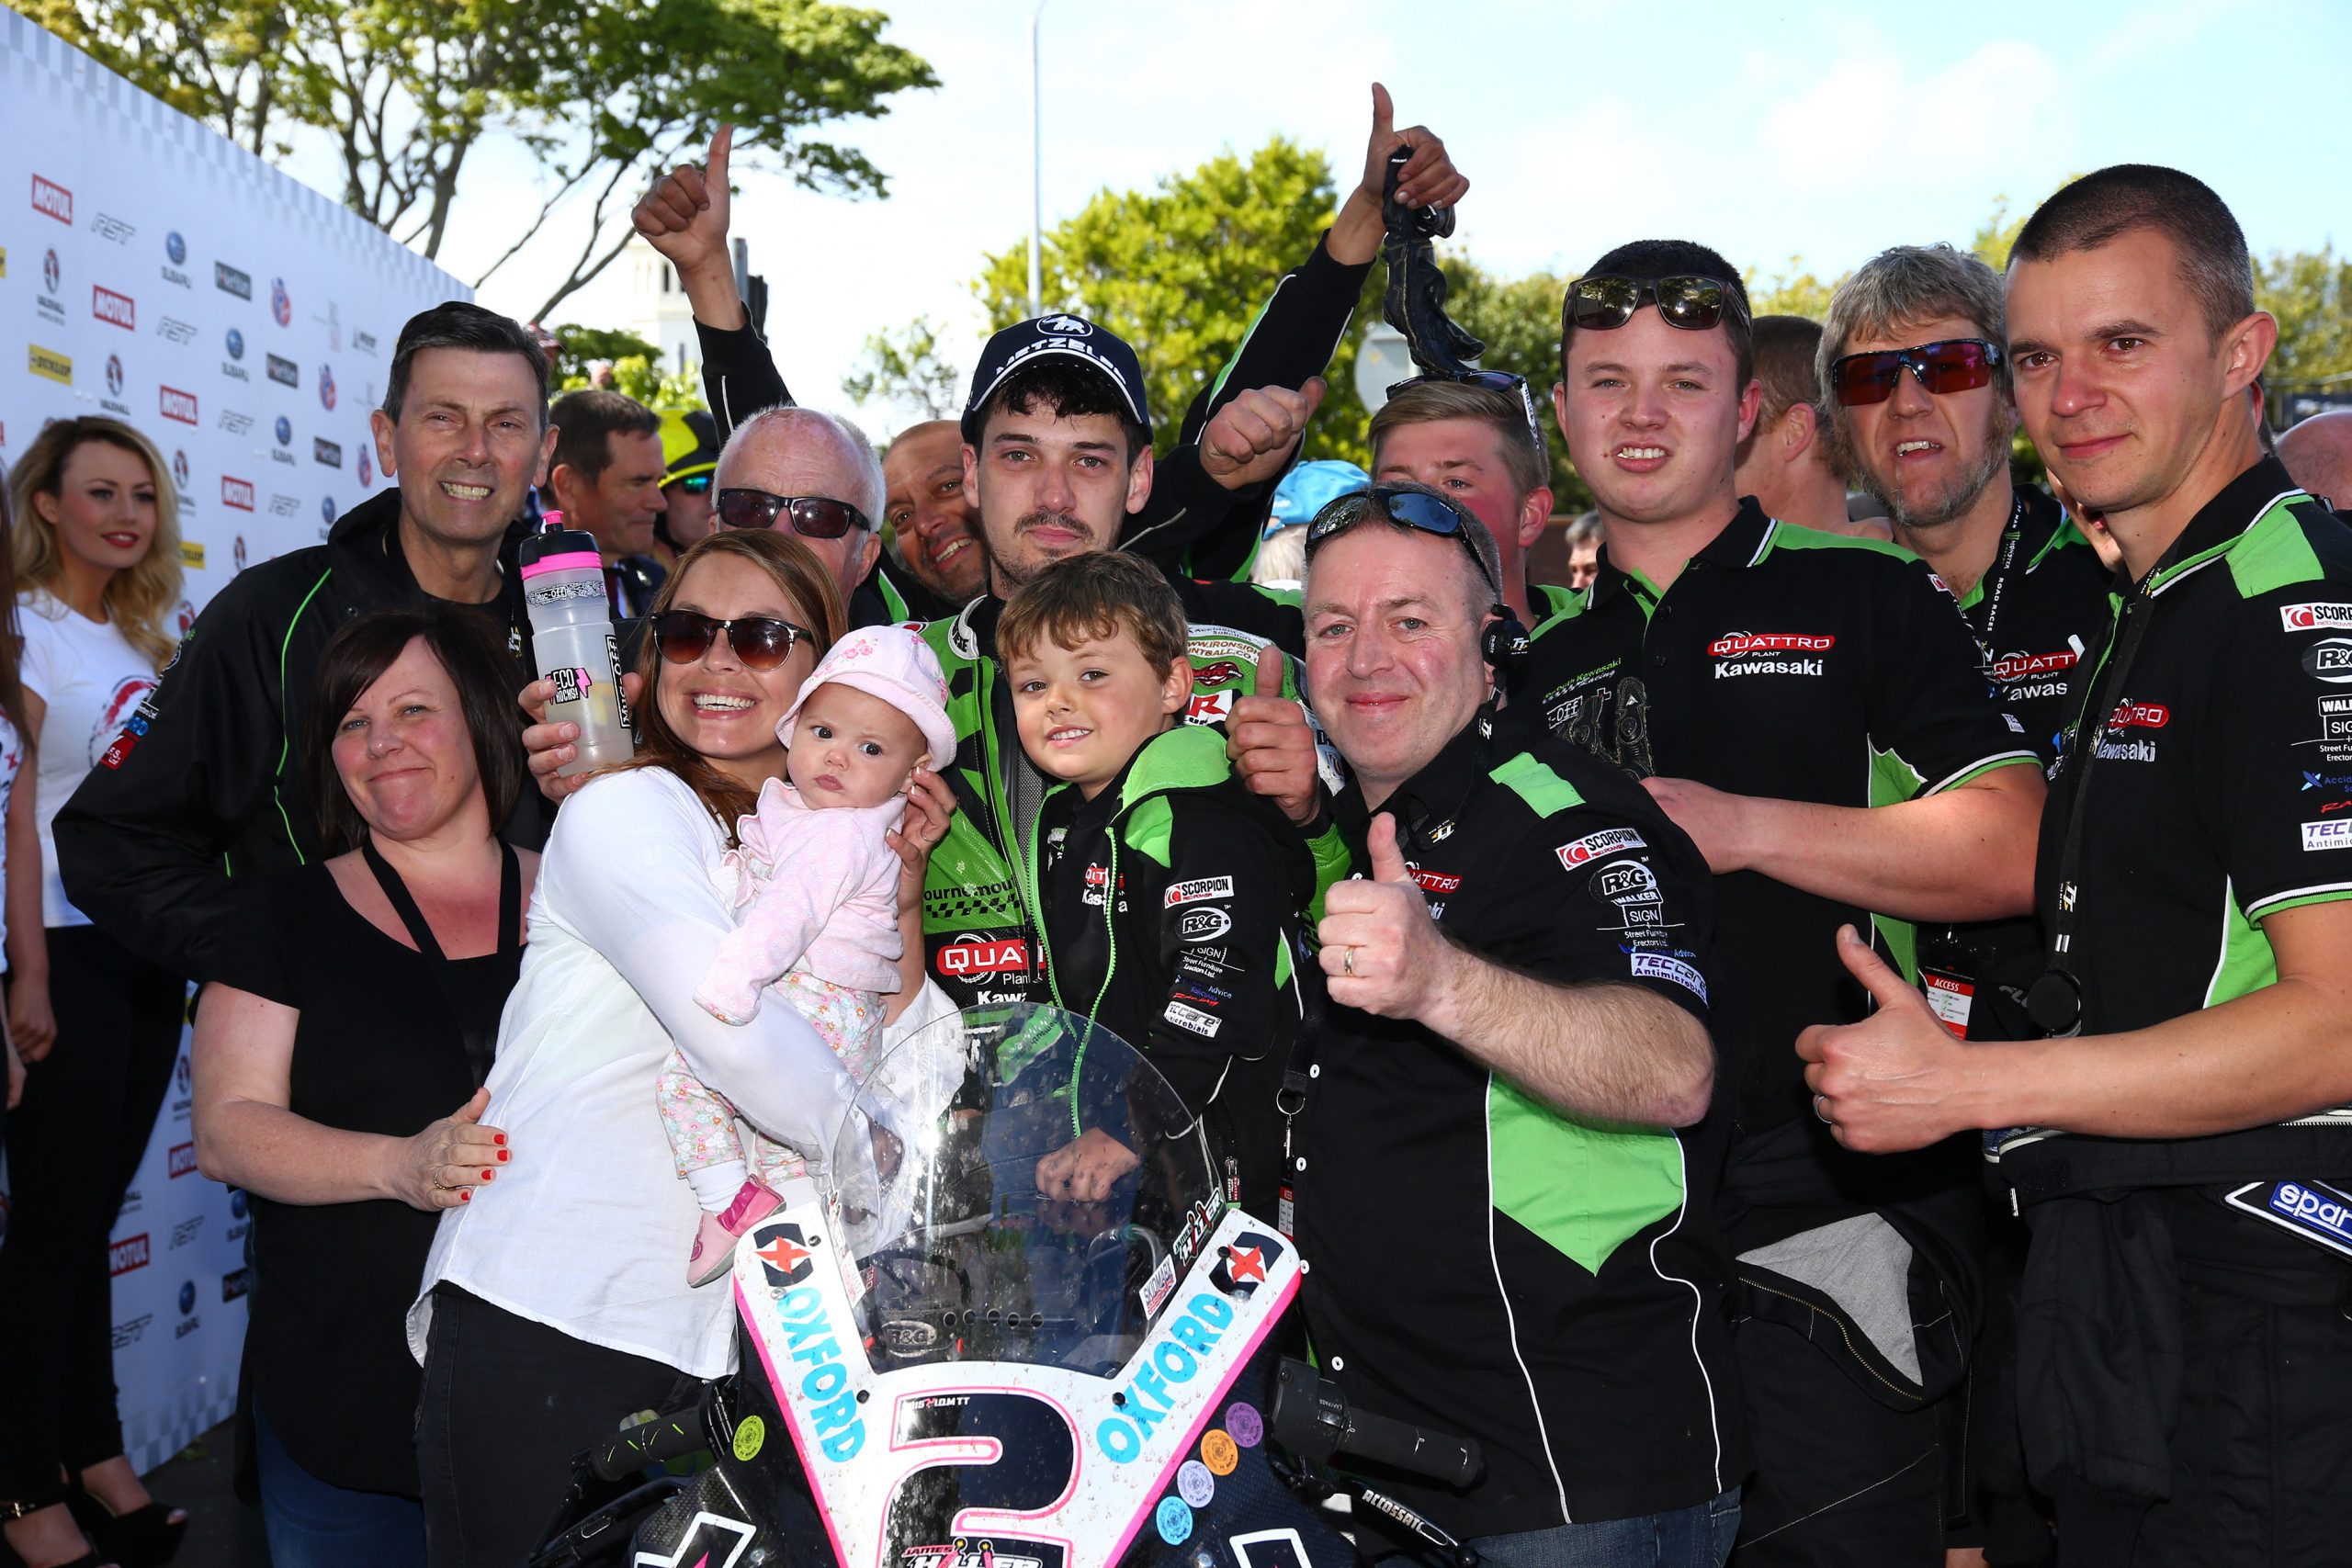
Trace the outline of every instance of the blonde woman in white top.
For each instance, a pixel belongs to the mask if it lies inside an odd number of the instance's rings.
[[[0,1250],[0,1346],[54,1348],[12,1358],[10,1420],[0,1424],[0,1504],[50,1504],[62,1485],[103,1556],[129,1568],[154,1568],[175,1550],[187,1516],[154,1504],[124,1455],[113,1380],[107,1244],[113,1220],[145,1148],[176,1057],[186,986],[98,931],[64,898],[49,825],[85,773],[134,739],[142,703],[173,649],[181,591],[175,493],[161,453],[129,424],[86,416],[51,423],[30,444],[10,479],[26,717],[38,771],[19,783],[38,839],[8,857],[6,879],[9,1028],[27,1069],[26,1100],[11,1129],[12,1215],[8,1245]],[[63,1507],[42,1506],[9,1524],[8,1542],[34,1568],[72,1562],[80,1540]]]
[[[732,1369],[731,1294],[692,1289],[676,1262],[677,1242],[700,1218],[653,1108],[656,1079],[674,1046],[694,1072],[772,1137],[818,1157],[861,1096],[841,1062],[793,1008],[767,1008],[742,1028],[712,1018],[692,997],[719,941],[734,925],[735,873],[725,863],[735,824],[786,764],[776,726],[845,617],[831,577],[800,541],[778,531],[735,531],[710,536],[686,554],[655,602],[641,658],[643,739],[636,763],[605,773],[565,801],[544,852],[520,979],[506,1004],[486,1115],[508,1134],[516,1158],[442,1220],[410,1322],[412,1348],[425,1364],[418,1449],[432,1568],[507,1568],[527,1556],[563,1494],[572,1455],[639,1408],[662,1408],[687,1382]],[[910,866],[900,889],[901,924],[917,920],[922,857],[945,832],[950,796],[935,775],[919,770],[899,839]],[[923,981],[919,928],[905,940],[900,990],[889,998],[890,1042],[949,1010],[942,992]]]

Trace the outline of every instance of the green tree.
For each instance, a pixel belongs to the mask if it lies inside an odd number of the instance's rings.
[[[1784,269],[1770,281],[1758,285],[1756,268],[1746,269],[1742,280],[1754,315],[1794,315],[1818,321],[1825,320],[1832,295],[1850,274],[1843,274],[1826,283],[1804,266],[1802,256],[1791,255]]]
[[[650,363],[660,358],[659,347],[630,332],[567,324],[551,329],[559,345],[550,368],[553,379],[559,386],[587,385],[588,366],[594,361],[616,362],[632,357]]]
[[[809,136],[820,126],[887,113],[891,95],[938,85],[927,62],[880,38],[888,17],[820,0],[198,0],[165,6],[144,0],[13,0],[20,9],[138,85],[263,156],[283,156],[299,132],[324,133],[339,152],[345,205],[429,257],[439,255],[470,152],[489,135],[510,135],[531,151],[545,173],[540,187],[513,204],[513,243],[474,280],[479,285],[557,220],[582,241],[548,299],[526,317],[542,318],[607,266],[628,238],[627,209],[654,174],[705,145],[720,121],[737,124],[736,152],[753,151],[804,186],[851,195],[887,196],[887,177],[856,150]]]
[[[1559,322],[1567,278],[1542,271],[1514,279],[1499,279],[1464,257],[1442,257],[1449,281],[1448,311],[1486,345],[1479,367],[1516,374],[1525,378],[1551,461],[1555,513],[1577,513],[1592,505],[1589,490],[1576,474],[1555,423],[1549,390],[1559,378]]]
[[[1043,309],[1071,311],[1101,323],[1134,345],[1144,367],[1158,444],[1166,452],[1194,394],[1235,352],[1280,275],[1305,260],[1337,210],[1331,165],[1323,153],[1278,138],[1244,159],[1227,152],[1190,173],[1167,175],[1149,191],[1098,192],[1083,209],[1043,235],[1041,271]],[[1306,439],[1306,456],[1364,461],[1367,413],[1351,385],[1358,329],[1370,316],[1361,307],[1328,372],[1330,389]],[[974,287],[993,330],[1027,316],[1026,240],[988,257]]]
[[[2265,378],[2268,387],[2306,389],[2324,384],[2342,385],[2352,373],[2352,256],[2337,256],[2331,244],[2316,252],[2279,253],[2255,261],[2256,302],[2278,320],[2280,336]]]
[[[865,340],[865,360],[842,383],[844,393],[856,402],[881,401],[908,414],[910,423],[950,417],[962,408],[965,389],[961,373],[940,355],[940,326],[925,315],[897,331],[873,333]]]

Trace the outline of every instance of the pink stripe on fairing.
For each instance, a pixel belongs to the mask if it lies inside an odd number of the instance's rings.
[[[739,1311],[739,1319],[758,1353],[775,1399],[795,1445],[804,1455],[812,1450],[803,1439],[803,1429],[796,1418],[791,1399],[782,1386],[766,1347],[763,1334],[752,1326],[751,1305],[739,1280],[731,1281]],[[836,1562],[845,1565],[849,1562],[832,1522],[831,1511],[827,1507],[813,1466],[804,1461],[801,1468],[826,1528]]]
[[[551,571],[580,570],[602,570],[601,556],[592,552],[571,552],[559,555],[545,556],[534,562],[521,567],[520,575],[525,581]]]
[[[1105,1561],[1106,1565],[1120,1562],[1148,1516],[1152,1514],[1178,1468],[1190,1454],[1196,1440],[1219,1416],[1221,1403],[1295,1295],[1301,1276],[1294,1271],[1274,1309],[1262,1318],[1260,1327],[1234,1364],[1231,1373],[1218,1384],[1202,1421],[1188,1432],[1149,1491],[1149,1501],[1136,1516]]]

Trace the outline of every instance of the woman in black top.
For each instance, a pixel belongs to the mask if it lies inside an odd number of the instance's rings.
[[[320,804],[322,842],[347,852],[263,881],[220,942],[200,1006],[194,1047],[196,1151],[200,1170],[253,1193],[255,1272],[243,1390],[275,1568],[413,1568],[424,1561],[413,1430],[420,1381],[403,1330],[439,1211],[463,1202],[517,1153],[482,1116],[500,1012],[520,966],[522,919],[538,859],[497,840],[525,775],[507,659],[474,617],[452,606],[364,615],[338,633],[322,655],[304,742],[309,797]]]

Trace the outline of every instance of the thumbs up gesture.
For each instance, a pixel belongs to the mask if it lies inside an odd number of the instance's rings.
[[[1419,886],[1413,879],[1396,845],[1395,818],[1384,812],[1372,819],[1367,836],[1371,877],[1337,883],[1325,894],[1325,915],[1318,927],[1319,960],[1332,1001],[1382,1017],[1423,1018],[1445,985],[1456,952],[1439,932]]]
[[[1227,757],[1249,789],[1275,801],[1293,823],[1304,827],[1314,820],[1320,804],[1320,786],[1313,733],[1300,703],[1282,694],[1286,660],[1281,649],[1269,646],[1259,650],[1251,695],[1237,697],[1227,718]]]
[[[729,162],[733,127],[722,124],[714,134],[704,166],[683,163],[662,177],[635,207],[631,216],[635,230],[676,268],[684,286],[709,279],[715,289],[722,273],[726,299],[734,299],[734,286],[728,241],[730,220]],[[713,325],[732,326],[736,322],[713,321]]]
[[[1838,929],[1838,955],[1877,1004],[1871,1017],[1851,1025],[1815,1025],[1804,1030],[1795,1042],[1816,1116],[1829,1124],[1838,1143],[1863,1152],[1883,1153],[1921,1148],[1959,1132],[2011,1121],[1982,1103],[1994,1053],[1961,1043],[1937,1019],[1922,995],[1894,970],[1849,925]]]
[[[1279,476],[1298,446],[1307,424],[1326,395],[1327,384],[1321,377],[1313,377],[1295,391],[1279,385],[1242,390],[1217,411],[1204,429],[1198,445],[1202,472],[1227,490],[1236,490]]]

